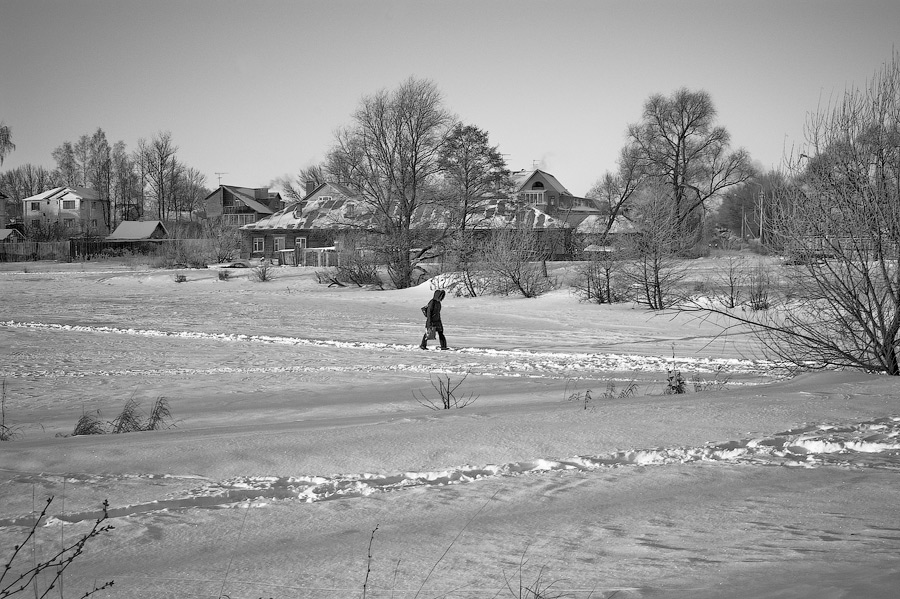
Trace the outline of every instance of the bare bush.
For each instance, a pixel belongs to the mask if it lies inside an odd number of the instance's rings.
[[[743,293],[749,277],[747,270],[746,259],[742,256],[729,255],[720,262],[724,264],[724,268],[719,270],[713,277],[715,281],[723,291],[718,296],[722,304],[727,308],[735,308],[742,303]]]
[[[576,278],[573,285],[576,295],[583,301],[601,304],[609,304],[623,301],[627,296],[627,289],[622,272],[624,267],[621,253],[614,251],[601,251],[599,252],[591,252],[590,258],[576,267]]]
[[[770,297],[771,279],[767,268],[760,263],[755,268],[749,275],[749,307],[754,311],[761,311],[770,309]]]
[[[502,230],[496,232],[491,242],[484,247],[484,261],[486,270],[491,273],[491,292],[502,295],[518,293],[527,298],[533,298],[558,287],[558,281],[547,274],[545,261],[547,257],[546,248],[542,247],[535,232],[530,230]]]
[[[472,394],[457,396],[459,389],[467,378],[468,372],[459,380],[454,382],[449,375],[432,375],[430,381],[433,389],[437,394],[436,398],[429,397],[421,390],[413,391],[413,397],[423,406],[433,410],[445,410],[453,408],[463,408],[473,403],[480,397]]]
[[[382,288],[383,282],[378,272],[378,265],[373,256],[356,251],[347,250],[340,253],[337,267],[333,271],[332,280],[345,284],[351,283],[361,287],[372,285]]]
[[[636,232],[627,239],[627,250],[628,258],[622,271],[625,279],[631,283],[635,302],[646,306],[652,310],[663,310],[679,304],[684,298],[684,294],[678,285],[686,275],[683,260],[676,255],[676,251],[686,245],[679,227],[672,215],[673,208],[660,188],[650,188],[643,191],[642,195],[636,203]]]

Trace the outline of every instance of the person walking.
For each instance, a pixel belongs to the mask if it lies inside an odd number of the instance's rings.
[[[441,303],[446,294],[444,290],[436,290],[432,299],[430,300],[425,308],[426,324],[426,332],[421,341],[420,349],[427,350],[427,342],[429,338],[430,328],[437,334],[440,344],[440,350],[448,350],[446,339],[444,335],[441,317]]]

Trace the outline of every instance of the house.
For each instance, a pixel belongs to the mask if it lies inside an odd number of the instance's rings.
[[[17,243],[24,242],[25,238],[23,234],[15,229],[0,229],[0,244],[5,243]]]
[[[168,232],[161,221],[155,220],[153,221],[124,221],[119,224],[113,233],[105,238],[109,241],[139,241],[164,239],[168,238]]]
[[[346,238],[355,231],[366,231],[376,218],[365,198],[340,183],[328,182],[309,186],[307,196],[272,215],[242,226],[241,258],[280,257],[285,253],[293,253],[297,261],[288,263],[305,263],[299,254],[315,249],[339,249]],[[565,221],[551,216],[536,208],[508,198],[498,198],[485,203],[471,218],[470,235],[475,239],[486,239],[499,230],[530,230],[540,237],[551,255],[558,258],[564,256],[573,228]],[[413,227],[423,239],[440,239],[450,227],[450,211],[432,203],[419,208],[413,215]]]
[[[260,219],[271,215],[285,206],[280,193],[271,191],[267,187],[253,188],[220,185],[218,189],[210,193],[204,200],[207,218],[212,219],[221,218],[223,223],[232,226],[241,226],[258,221]]]
[[[363,198],[344,185],[337,183],[328,182],[317,185],[311,184],[307,186],[307,195],[302,199],[270,215],[242,226],[241,256],[246,258],[257,257],[273,257],[286,250],[318,249],[335,247],[343,233],[364,227],[370,216]]]
[[[563,220],[573,227],[577,227],[585,218],[601,214],[600,206],[592,199],[575,196],[568,191],[553,175],[538,169],[530,171],[517,171],[511,174],[514,185],[514,198],[526,205],[531,206],[551,216]]]
[[[101,236],[109,233],[110,202],[101,198],[100,194],[92,189],[70,186],[64,186],[55,188],[22,200],[25,225],[33,229],[59,227],[68,237],[79,236]]]

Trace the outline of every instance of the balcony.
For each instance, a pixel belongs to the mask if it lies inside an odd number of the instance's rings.
[[[222,223],[228,226],[233,226],[237,227],[252,223],[257,221],[257,213],[226,213],[221,216]]]

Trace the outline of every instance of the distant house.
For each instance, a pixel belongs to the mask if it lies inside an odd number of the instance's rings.
[[[585,218],[601,214],[601,210],[598,204],[592,199],[579,197],[571,194],[553,175],[538,169],[530,171],[519,171],[512,173],[511,177],[514,183],[514,194],[516,199],[526,205],[531,206],[556,218],[563,220],[573,227],[577,227]]]
[[[232,226],[241,226],[258,221],[260,219],[271,215],[285,206],[279,192],[271,191],[266,187],[260,188],[252,188],[221,185],[204,199],[207,218],[212,219],[220,219],[224,224]]]
[[[13,229],[0,229],[0,243],[16,243],[25,241],[25,238],[23,234],[17,230]]]
[[[242,238],[241,253],[242,258],[280,257],[286,252],[292,252],[300,260],[299,253],[315,249],[332,248],[339,249],[349,233],[370,229],[375,217],[367,200],[343,184],[328,182],[311,187],[305,198],[267,217],[241,227]],[[506,198],[490,200],[471,216],[469,234],[475,239],[485,239],[497,231],[515,229],[532,231],[541,239],[549,254],[555,257],[563,257],[573,229],[566,221],[551,216],[534,207]],[[413,226],[423,238],[439,239],[451,227],[449,211],[437,205],[429,204],[418,209],[413,215]]]
[[[241,227],[242,236],[241,257],[272,257],[285,250],[299,250],[332,247],[336,245],[342,233],[365,227],[370,216],[363,198],[344,185],[329,182],[311,186],[306,197],[266,217]]]
[[[109,233],[109,201],[101,199],[99,193],[91,189],[68,186],[54,188],[22,200],[25,225],[30,228],[45,228],[57,226],[69,237],[80,236],[101,236]]]
[[[156,220],[154,221],[124,221],[119,224],[113,233],[105,238],[109,241],[139,241],[164,239],[168,238],[168,232],[161,221]]]

